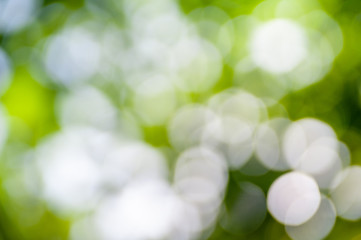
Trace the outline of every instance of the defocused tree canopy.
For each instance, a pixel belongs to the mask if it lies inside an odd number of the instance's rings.
[[[166,240],[300,239],[361,239],[361,99],[361,2],[355,0],[103,0],[0,0],[0,240]]]

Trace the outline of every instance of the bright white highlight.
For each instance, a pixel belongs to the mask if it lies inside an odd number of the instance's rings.
[[[97,204],[100,198],[109,194],[120,191],[131,182],[144,178],[153,178],[166,179],[168,172],[164,158],[162,154],[152,147],[142,142],[122,142],[109,133],[90,128],[68,128],[63,131],[53,136],[44,143],[39,146],[36,153],[36,158],[43,186],[42,196],[56,213],[67,216],[76,213],[87,211],[93,209]]]
[[[305,240],[303,239],[311,240],[315,240],[324,239],[331,231],[335,223],[336,219],[336,210],[332,201],[327,198],[323,195],[320,206],[318,210],[315,214],[310,220],[303,224],[298,226],[286,226],[286,232],[292,239],[297,240]]]
[[[304,223],[310,219],[315,214],[319,207],[321,200],[321,196],[316,181],[311,177],[300,172],[291,172],[281,176],[273,182],[268,192],[267,201],[268,209],[275,219],[286,225],[292,225],[296,226]]]
[[[338,154],[339,144],[337,140],[336,135],[332,128],[327,124],[315,119],[307,118],[309,119],[302,119],[291,124],[286,131],[283,142],[283,149],[287,162],[293,169],[307,173],[313,176],[316,180],[321,188],[328,188],[333,178],[342,168],[342,163]]]
[[[99,169],[90,152],[91,145],[90,142],[96,138],[101,136],[97,133],[87,129],[78,130],[72,129],[75,131],[66,131],[55,136],[39,147],[37,151],[37,161],[43,182],[43,196],[52,208],[62,214],[70,213],[73,211],[81,211],[91,208],[94,204],[97,198],[97,193],[101,174]],[[87,144],[85,140],[87,138]]]
[[[307,41],[303,28],[296,23],[289,20],[277,19],[265,23],[255,30],[251,38],[250,46],[251,56],[252,59],[257,66],[267,71],[280,74],[288,72],[294,69],[305,57],[307,53]]]
[[[6,0],[4,1],[0,1],[0,32],[9,33],[18,30],[23,27],[30,22],[34,16],[35,11],[38,4],[38,0]]]
[[[320,144],[316,143],[307,148],[307,149],[302,155],[299,159],[299,163],[296,167],[297,170],[305,172],[311,175],[315,178],[318,183],[320,188],[328,188],[336,174],[342,169],[342,163],[336,149],[335,150],[330,147],[323,144]]]
[[[100,45],[90,31],[82,27],[73,28],[64,30],[64,31],[54,37],[51,38],[48,46],[45,58],[45,63],[47,70],[52,77],[59,83],[67,86],[72,85],[76,85],[85,81],[94,75],[97,71],[100,61],[101,50]]]
[[[325,123],[315,119],[308,118],[302,119],[295,122],[288,128],[285,134],[284,139],[283,149],[288,162],[292,167],[296,167],[298,163],[298,160],[305,151],[311,145],[316,141],[325,138],[331,138],[336,139],[336,135],[331,127]],[[336,148],[336,145],[331,144],[329,147]]]
[[[104,202],[98,210],[95,218],[95,222],[101,236],[105,239],[118,239],[127,240],[150,239],[164,239],[171,231],[180,213],[179,211],[181,206],[179,201],[169,186],[165,182],[157,180],[146,179],[143,181],[136,181],[126,187],[121,194]]]
[[[105,160],[102,164],[102,169],[103,173],[102,180],[105,185],[114,190],[119,190],[127,184],[132,181],[139,178],[155,178],[166,179],[168,172],[166,165],[166,160],[162,154],[147,144],[140,142],[130,142],[113,147],[109,152],[105,153]]]
[[[353,166],[348,168],[347,168],[337,175],[335,180],[331,189],[331,198],[334,203],[336,207],[338,216],[348,220],[357,220],[361,218],[361,193],[360,189],[361,175],[361,167],[357,166]]]

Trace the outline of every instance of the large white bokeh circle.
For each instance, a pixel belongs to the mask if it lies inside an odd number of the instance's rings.
[[[254,63],[260,68],[273,73],[285,73],[294,69],[307,55],[307,40],[304,32],[301,26],[292,21],[283,19],[277,19],[265,23],[255,30],[251,38],[250,47],[251,57]]]
[[[336,219],[336,210],[331,200],[323,196],[320,206],[318,210],[310,220],[303,224],[298,226],[286,226],[285,228],[288,235],[294,240],[302,240],[306,239],[309,240],[313,240],[324,239],[331,231],[335,223]]]
[[[316,181],[310,176],[300,172],[291,172],[281,176],[273,182],[268,192],[267,203],[268,209],[275,219],[284,224],[289,225],[296,226],[304,223],[308,220],[315,214],[319,207],[321,199],[321,195]]]
[[[335,205],[337,211],[337,215],[345,219],[350,220],[359,220],[361,217],[361,193],[359,185],[361,181],[361,166],[352,166],[345,169],[337,175],[332,185],[331,190],[331,199]]]
[[[304,118],[293,123],[288,127],[284,136],[283,143],[283,148],[284,154],[288,163],[290,167],[296,169],[301,170],[303,169],[299,169],[302,163],[302,155],[314,144],[322,145],[326,146],[330,149],[337,149],[338,141],[332,141],[332,139],[337,139],[336,135],[333,129],[327,124],[319,120],[311,118]],[[323,164],[326,168],[328,163]],[[317,167],[321,167],[321,165]]]

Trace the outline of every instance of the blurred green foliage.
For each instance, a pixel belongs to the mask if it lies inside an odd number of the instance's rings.
[[[54,112],[54,100],[56,94],[67,91],[61,87],[53,85],[42,85],[33,78],[31,65],[37,63],[35,57],[31,53],[30,49],[42,43],[45,38],[53,34],[62,27],[74,11],[84,7],[85,1],[66,0],[62,1],[52,0],[44,0],[38,16],[34,22],[14,34],[0,36],[1,46],[11,58],[14,72],[12,83],[1,99],[10,117],[10,133],[8,142],[0,164],[0,178],[5,179],[11,176],[16,178],[16,168],[12,170],[11,163],[16,155],[12,150],[11,146],[34,146],[45,136],[59,129]],[[336,59],[331,70],[321,81],[301,90],[292,92],[288,94],[280,100],[288,112],[290,119],[295,120],[306,117],[312,117],[320,119],[334,128],[339,138],[348,145],[351,151],[353,164],[361,164],[361,44],[361,2],[357,0],[321,0],[322,7],[328,14],[340,24],[343,33],[344,43],[342,52]],[[0,239],[9,240],[59,240],[68,238],[69,222],[56,216],[46,209],[38,221],[27,223],[24,219],[31,218],[38,208],[45,207],[38,205],[43,203],[23,201],[16,202],[6,188],[5,182],[0,179],[1,186],[0,197]],[[216,6],[223,10],[231,17],[248,14],[262,1],[258,0],[179,0],[179,4],[186,15],[198,8],[203,8],[207,6]],[[283,227],[268,214],[264,223],[256,232],[239,237],[231,235],[218,226],[208,239],[212,240],[226,240],[245,239],[249,240],[274,239],[284,240],[288,239]],[[333,230],[327,239],[333,240],[346,239],[361,240],[361,222],[348,222],[338,219]],[[233,85],[233,71],[229,66],[225,65],[221,79],[211,91],[199,94],[190,94],[188,102],[204,102],[212,95]],[[282,174],[273,172],[257,177],[250,177],[238,172],[231,172],[229,183],[246,180],[258,184],[266,193],[273,180]],[[164,147],[169,146],[165,125],[160,127],[144,127],[143,131],[146,141],[157,147]],[[114,2],[109,1],[94,1],[94,5],[103,11],[112,12]],[[110,18],[114,17],[121,25],[122,17],[109,14]],[[233,193],[229,184],[228,195]]]

